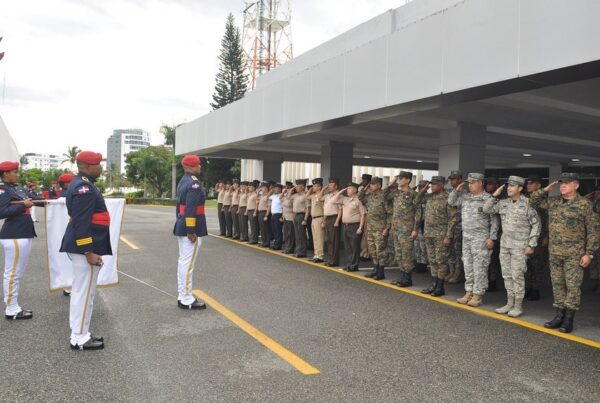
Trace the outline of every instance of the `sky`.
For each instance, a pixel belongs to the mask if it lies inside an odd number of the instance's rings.
[[[5,57],[0,63],[0,112],[21,154],[28,152],[58,154],[66,152],[68,145],[106,153],[106,141],[113,129],[140,128],[150,132],[153,145],[161,143],[160,125],[186,122],[208,113],[214,89],[220,43],[227,15],[233,13],[241,29],[244,0],[0,0],[0,52],[5,51]],[[294,56],[299,55],[369,19],[404,4],[406,0],[291,0]]]

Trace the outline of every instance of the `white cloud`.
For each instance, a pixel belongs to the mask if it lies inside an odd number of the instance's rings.
[[[163,141],[158,131],[161,124],[188,121],[208,112],[214,86],[218,52],[227,14],[232,11],[241,27],[242,0],[211,1],[197,0],[42,0],[22,1],[0,0],[0,48],[7,53],[0,64],[0,79],[6,77],[5,99],[0,98],[0,111],[21,152],[46,152],[63,153],[69,144],[105,152],[107,139],[113,129],[135,127],[150,131],[154,142]],[[292,1],[292,32],[296,56],[370,18],[403,4],[404,0],[347,0],[343,2],[331,0]]]

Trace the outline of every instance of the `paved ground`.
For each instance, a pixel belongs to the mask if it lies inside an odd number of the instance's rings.
[[[72,352],[68,347],[68,300],[58,293],[48,293],[44,235],[37,239],[23,285],[22,305],[35,310],[34,321],[0,323],[0,401],[327,401],[361,402],[424,401],[597,401],[600,394],[600,350],[588,346],[448,306],[212,237],[204,238],[194,285],[321,371],[319,375],[304,376],[212,308],[197,313],[176,309],[175,280],[176,240],[170,235],[173,217],[171,209],[128,206],[122,234],[141,249],[134,250],[121,243],[119,262],[121,271],[161,290],[160,291],[122,274],[119,287],[99,290],[91,331],[104,336],[108,347],[102,352]],[[595,335],[592,319],[588,320],[588,335]],[[214,212],[210,212],[209,226],[214,229]]]

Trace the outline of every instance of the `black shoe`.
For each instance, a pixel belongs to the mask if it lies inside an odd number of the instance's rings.
[[[364,276],[368,278],[372,278],[376,276],[378,271],[377,266],[375,266],[372,270],[372,271],[364,275]]]
[[[259,243],[257,242],[249,242],[250,245],[256,245]]]
[[[403,272],[402,271],[400,280],[397,285],[400,287],[409,287],[413,285],[412,280],[412,273],[410,272]]]
[[[497,290],[497,285],[496,280],[491,280],[493,281],[489,281],[488,286],[487,292],[496,292]]]
[[[28,310],[22,310],[17,313],[13,315],[5,315],[5,318],[9,320],[23,320],[32,319],[33,315],[32,311]]]
[[[330,267],[335,267],[338,266],[332,263],[327,262],[326,261],[325,266]]]
[[[561,326],[559,327],[559,331],[562,333],[571,333],[573,329],[573,324],[574,318],[576,311],[571,309],[566,309],[564,319]]]
[[[206,309],[206,304],[203,302],[197,300],[197,298],[194,302],[188,305],[181,303],[181,301],[178,301],[178,307],[182,309],[196,310],[201,309]]]
[[[432,296],[437,297],[445,295],[444,283],[444,279],[438,279],[436,286],[434,290],[431,294]]]
[[[82,345],[76,345],[70,344],[71,349],[74,350],[99,350],[104,348],[104,343],[103,339],[95,338],[91,337],[87,342]]]
[[[306,258],[306,255],[296,255],[295,253],[294,257],[299,258]]]
[[[540,294],[539,290],[535,289],[531,288],[529,294],[526,298],[528,301],[536,301],[540,299]]]
[[[560,308],[556,308],[556,314],[554,318],[550,321],[545,323],[544,326],[545,328],[554,329],[560,328],[562,324],[565,317],[565,309]]]
[[[353,272],[357,272],[359,270],[358,267],[351,267],[346,271]]]
[[[358,259],[362,262],[366,262],[372,260],[369,258],[361,257]]]
[[[315,263],[321,263],[325,262],[321,259],[318,258],[316,259],[311,260]]]
[[[224,237],[227,235],[224,233],[220,233],[219,236]]]
[[[375,280],[381,280],[385,279],[385,275],[384,266],[378,265],[377,266],[377,271],[376,275],[372,278]]]
[[[69,291],[63,290],[63,296],[69,297],[71,296],[71,292]]]
[[[427,288],[422,290],[421,293],[426,294],[430,294],[434,291],[436,287],[438,282],[438,278],[433,277],[432,279],[432,283],[431,287]]]

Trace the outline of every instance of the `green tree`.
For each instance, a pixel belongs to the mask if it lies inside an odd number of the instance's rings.
[[[221,41],[221,48],[219,58],[220,63],[219,70],[216,76],[216,82],[215,91],[213,95],[213,102],[209,105],[215,110],[242,98],[247,90],[248,80],[245,68],[244,55],[239,30],[235,25],[233,15],[230,13],[227,18],[225,29],[225,33]]]
[[[41,185],[44,190],[47,190],[50,186],[52,181],[57,181],[59,176],[64,172],[67,170],[57,169],[51,169],[43,173],[41,184]]]
[[[139,185],[143,183],[146,196],[164,197],[168,190],[171,183],[171,172],[173,156],[172,151],[167,147],[161,145],[159,146],[151,146],[126,155],[126,174],[127,178],[131,183]]]
[[[76,158],[77,154],[81,151],[77,146],[69,146],[66,153],[63,153],[61,156],[65,158],[61,161],[63,163],[68,162],[73,166],[76,162]]]

